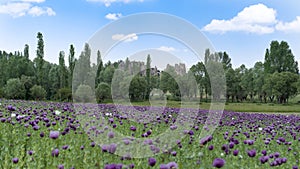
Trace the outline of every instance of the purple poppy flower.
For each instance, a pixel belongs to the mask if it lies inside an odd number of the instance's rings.
[[[228,150],[228,146],[229,145],[225,144],[223,145],[222,145],[221,149],[225,151]]]
[[[235,143],[234,142],[230,142],[229,144],[229,148],[232,149],[234,148]]]
[[[9,111],[15,111],[16,109],[16,108],[10,105],[8,105],[7,108]]]
[[[262,156],[261,158],[260,156],[260,160],[263,165],[264,163],[268,162],[269,158],[268,156]]]
[[[298,169],[298,166],[293,166],[292,169]]]
[[[234,150],[233,153],[234,156],[237,156],[239,154],[239,150]]]
[[[44,132],[40,132],[40,137],[44,137]]]
[[[59,150],[58,149],[54,149],[52,152],[52,156],[54,157],[58,157],[59,153]]]
[[[101,148],[103,152],[107,152],[109,149],[109,145],[102,145]]]
[[[134,164],[130,164],[127,166],[131,169],[132,169],[136,166]]]
[[[29,150],[28,153],[28,155],[31,155],[29,156],[33,155],[33,151],[31,150]]]
[[[110,138],[114,138],[114,133],[112,132],[110,132],[106,135]]]
[[[281,159],[282,164],[283,163],[286,163],[287,161],[287,157],[286,159],[285,157]]]
[[[19,159],[17,158],[13,158],[12,161],[15,165],[16,164],[19,162]]]
[[[252,150],[250,150],[247,152],[249,157],[255,157],[256,155],[256,150],[254,149]]]
[[[262,153],[265,157],[267,155],[267,151],[266,150],[262,150]]]
[[[148,159],[148,163],[152,168],[156,163],[156,159],[151,157],[151,158]]]
[[[169,166],[166,164],[161,164],[160,167],[160,169],[169,169]]]
[[[176,151],[172,151],[171,154],[172,156],[176,156],[177,154],[177,152]]]
[[[224,166],[225,164],[225,160],[221,158],[217,158],[215,159],[214,159],[213,163],[213,167],[220,168]]]
[[[166,165],[170,168],[168,169],[177,169],[178,167],[177,163],[175,162],[171,162]]]
[[[191,130],[187,133],[192,136],[193,134],[194,136],[194,134],[193,130]]]
[[[6,120],[6,118],[1,118],[0,120],[3,124]]]
[[[64,169],[64,165],[60,164],[59,166],[58,164],[58,169]]]
[[[214,148],[213,144],[212,146],[211,144],[208,148],[209,150],[213,150]]]
[[[108,150],[110,154],[111,153],[112,154],[116,152],[117,146],[117,144],[114,144],[114,143],[110,145]]]
[[[64,150],[66,150],[70,147],[67,145],[66,145],[62,146],[63,151]]]
[[[131,126],[130,129],[132,131],[136,131],[136,127],[135,126]]]
[[[105,165],[104,169],[122,169],[122,166],[124,165],[120,164],[108,164],[106,165]]]
[[[40,127],[36,125],[34,126],[33,127],[34,130],[38,130],[39,128]]]
[[[50,133],[49,137],[53,139],[57,139],[59,136],[59,131],[50,131]]]

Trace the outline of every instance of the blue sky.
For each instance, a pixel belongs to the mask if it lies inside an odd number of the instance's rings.
[[[272,40],[284,40],[288,42],[297,60],[300,61],[300,1],[296,0],[267,0],[263,1],[253,0],[244,1],[238,0],[188,0],[184,1],[166,0],[74,0],[70,1],[66,0],[0,0],[0,25],[1,29],[0,34],[0,50],[4,50],[10,52],[18,50],[22,51],[25,44],[29,44],[30,48],[30,58],[34,58],[37,40],[36,35],[38,31],[43,32],[45,43],[45,59],[51,62],[57,63],[59,51],[65,51],[67,56],[70,43],[74,44],[76,49],[77,58],[84,45],[95,33],[106,25],[111,23],[126,16],[143,12],[158,12],[170,14],[179,17],[196,26],[208,39],[213,45],[217,51],[226,51],[232,59],[232,63],[234,67],[244,64],[248,67],[252,67],[256,61],[263,61],[264,53]],[[129,40],[125,41],[113,50],[106,58],[117,59],[122,59],[147,48],[156,49],[173,54],[189,65],[194,64],[195,60],[186,59],[194,54],[188,51],[184,45],[164,37],[157,37],[135,35],[134,32],[129,36],[127,35],[117,34],[112,38],[116,40],[129,37]]]

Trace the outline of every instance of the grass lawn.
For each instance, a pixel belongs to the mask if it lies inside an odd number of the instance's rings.
[[[225,106],[225,110],[229,111],[242,112],[265,112],[274,113],[279,112],[284,113],[282,112],[289,113],[300,113],[300,104],[288,104],[284,105],[280,104],[273,104],[267,103],[269,104],[261,103],[227,103]],[[181,107],[181,106],[180,102],[176,101],[168,101],[167,104],[168,107]],[[199,103],[193,102],[191,102],[186,104],[185,103],[184,107],[197,108],[198,104]],[[151,104],[148,102],[134,102],[133,105],[142,106],[148,106]],[[210,103],[202,103],[198,106],[202,109],[209,109],[210,107]],[[155,103],[155,106],[164,106],[164,104],[162,103]]]

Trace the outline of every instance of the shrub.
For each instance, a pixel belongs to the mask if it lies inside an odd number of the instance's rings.
[[[62,88],[58,90],[56,95],[56,99],[60,100],[61,101],[68,101],[72,100],[72,90],[69,88]]]
[[[95,96],[92,89],[89,85],[79,85],[75,93],[74,100],[75,102],[82,103],[88,103],[94,101]]]
[[[102,102],[106,99],[112,98],[111,97],[111,89],[110,85],[104,82],[101,82],[96,89],[96,97],[98,102]]]
[[[45,98],[47,94],[46,90],[41,86],[37,85],[35,85],[31,88],[30,89],[30,94],[32,98],[32,99],[37,100],[41,100],[45,99]]]
[[[5,94],[6,98],[11,99],[24,99],[25,97],[26,91],[24,86],[21,82],[19,78],[12,78],[14,79],[9,79],[7,82],[5,89]]]

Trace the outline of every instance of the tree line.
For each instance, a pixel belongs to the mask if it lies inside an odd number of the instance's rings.
[[[100,50],[97,53],[97,63],[91,63],[90,59],[91,55],[91,49],[88,43],[85,44],[83,51],[79,54],[78,58],[75,57],[75,49],[74,45],[70,45],[67,55],[63,50],[58,53],[59,60],[58,64],[50,63],[44,59],[44,42],[42,33],[37,32],[37,43],[36,56],[32,62],[29,58],[29,45],[25,45],[23,52],[8,53],[4,51],[0,51],[0,96],[9,99],[42,100],[72,101],[73,99],[84,100],[91,99],[90,96],[95,96],[96,101],[101,102],[112,99],[122,99],[127,96],[131,101],[139,101],[148,100],[152,93],[153,89],[158,89],[162,91],[161,97],[167,96],[168,99],[179,100],[183,98],[204,101],[209,101],[209,98],[226,99],[227,102],[238,102],[251,101],[286,103],[289,99],[297,94],[300,88],[298,64],[287,42],[283,41],[272,41],[269,48],[265,51],[264,62],[256,62],[253,68],[246,68],[245,64],[237,68],[232,68],[231,59],[226,52],[218,52],[212,53],[208,48],[205,52],[204,61],[196,63],[185,74],[178,74],[172,66],[163,71],[153,72],[151,66],[151,56],[147,55],[146,66],[144,72],[136,65],[134,71],[129,70],[132,63],[127,57],[124,67],[121,72],[120,67],[121,61],[103,63]],[[219,78],[225,78],[227,83],[215,85]],[[221,67],[224,75],[220,74],[211,74],[211,72],[220,69]],[[68,60],[68,66],[65,62],[66,56]]]

